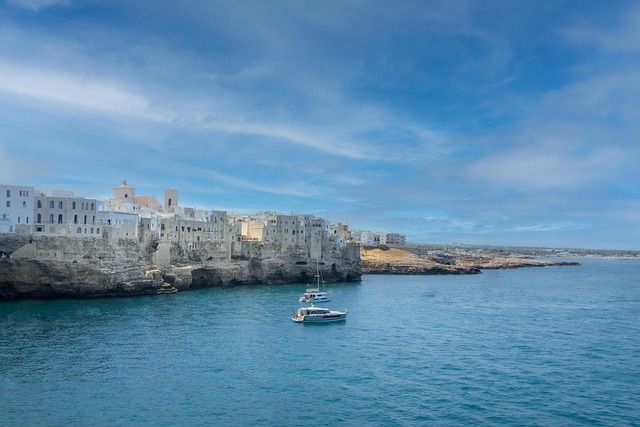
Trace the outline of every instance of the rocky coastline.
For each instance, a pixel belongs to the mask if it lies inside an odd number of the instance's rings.
[[[153,249],[132,240],[120,239],[112,242],[105,239],[97,239],[42,236],[0,238],[0,251],[8,256],[0,259],[0,300],[115,297],[174,293],[195,288],[249,284],[271,284],[302,283],[312,279],[317,265],[311,261],[308,253],[296,247],[284,248],[278,245],[266,245],[259,242],[250,242],[239,255],[233,256],[214,245],[202,245],[196,250],[189,250],[174,244],[170,248],[172,264],[159,266],[153,262]],[[359,251],[357,246],[340,247],[328,244],[323,250],[319,267],[326,282],[340,282],[359,281],[361,277]]]
[[[510,269],[530,267],[561,266],[576,266],[580,263],[572,261],[562,261],[530,258],[522,255],[510,254],[506,256],[469,256],[447,255],[417,254],[407,250],[392,248],[385,250],[377,248],[361,248],[362,274],[405,274],[409,275],[478,274],[484,269]]]
[[[241,252],[233,254],[216,245],[203,245],[189,250],[174,243],[165,249],[172,261],[170,265],[157,265],[153,252],[159,250],[136,241],[123,239],[115,240],[44,236],[6,236],[0,238],[0,250],[5,256],[0,259],[0,300],[115,297],[162,294],[169,294],[196,288],[250,284],[274,284],[303,283],[312,280],[316,266],[307,251],[298,247],[286,247],[247,241]],[[479,274],[485,269],[507,269],[550,266],[576,266],[578,262],[535,258],[515,253],[494,255],[488,254],[471,256],[463,255],[428,254],[413,250],[368,248],[351,245],[344,248],[329,243],[323,250],[319,267],[325,282],[343,282],[360,281],[362,274],[447,275]]]

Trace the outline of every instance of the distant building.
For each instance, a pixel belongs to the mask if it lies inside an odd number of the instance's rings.
[[[406,235],[395,233],[373,232],[366,230],[352,230],[350,233],[352,241],[366,246],[378,246],[381,244],[398,247],[406,245]]]
[[[28,186],[0,185],[0,233],[8,233],[29,234],[32,232],[34,205],[34,187]]]
[[[173,212],[178,205],[178,190],[174,189],[165,189],[164,196],[164,212]]]
[[[123,180],[121,185],[112,189],[113,195],[107,202],[107,211],[113,212],[138,213],[138,203],[136,199],[136,192],[135,188],[128,186],[125,179]]]
[[[70,235],[95,237],[100,236],[100,225],[97,219],[97,210],[99,203],[96,199],[87,199],[83,197],[76,197],[73,192],[60,190],[41,191],[37,190],[34,199],[34,233],[41,233],[59,235]]]

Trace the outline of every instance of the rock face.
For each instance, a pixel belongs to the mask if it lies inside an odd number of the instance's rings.
[[[481,272],[480,269],[474,266],[463,266],[447,263],[422,255],[417,255],[407,251],[393,248],[385,251],[378,249],[368,249],[361,248],[362,270],[363,274],[400,274],[423,275],[456,274],[476,274]]]
[[[361,248],[362,272],[366,274],[478,274],[483,269],[508,269],[528,267],[557,266],[580,265],[576,262],[572,262],[534,259],[513,256],[507,257],[439,257],[428,255],[419,255],[403,250],[392,248],[386,251],[378,249],[367,249]]]
[[[220,253],[216,256],[208,256],[205,260],[197,253],[193,256],[182,248],[171,248],[172,254],[179,254],[172,265],[160,267],[152,264],[150,250],[133,240],[121,240],[112,243],[104,239],[34,236],[30,238],[0,239],[0,251],[11,256],[0,260],[0,301],[27,298],[63,298],[108,297],[171,293],[197,287],[226,286],[249,283],[261,284],[298,283],[313,279],[317,265],[305,252],[295,248],[287,249],[274,245],[263,245],[258,242],[250,242],[240,256],[234,257]],[[335,245],[327,245],[318,263],[325,281],[358,281],[361,277],[359,251],[358,247],[341,248]]]

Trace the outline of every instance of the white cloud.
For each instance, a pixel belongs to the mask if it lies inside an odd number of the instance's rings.
[[[149,112],[150,102],[142,96],[129,92],[114,84],[97,79],[68,74],[58,73],[46,70],[22,67],[11,64],[0,62],[0,91],[12,93],[19,95],[39,98],[50,101],[68,104],[76,107],[113,113],[149,118],[158,118]]]
[[[205,175],[211,178],[217,182],[221,182],[237,188],[241,188],[253,191],[280,195],[310,198],[314,198],[321,195],[321,189],[317,187],[307,185],[303,183],[288,184],[283,186],[276,183],[270,185],[263,183],[257,183],[243,179],[234,177],[210,170],[201,170],[198,176]]]
[[[67,7],[71,4],[70,0],[7,0],[7,2],[10,6],[27,9],[37,12],[46,8],[59,6],[60,7]]]
[[[623,71],[616,71],[582,80],[546,94],[544,100],[548,108],[552,109],[565,115],[586,114],[593,117],[613,116],[631,120],[636,124],[640,109],[637,100],[640,96],[640,69],[634,68],[629,68]]]
[[[587,154],[581,154],[567,151],[563,146],[563,141],[548,142],[538,146],[515,149],[489,156],[472,163],[468,170],[468,175],[473,179],[479,179],[501,189],[539,190],[583,187],[606,177],[616,170],[617,166],[625,159],[625,153],[612,148],[603,148]]]
[[[616,52],[634,52],[640,50],[640,8],[628,11],[621,15],[618,23],[612,28],[601,28],[593,26],[577,26],[566,29],[562,31],[565,37],[577,44],[591,44],[607,51]]]

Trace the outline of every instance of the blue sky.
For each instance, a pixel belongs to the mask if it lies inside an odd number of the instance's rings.
[[[0,183],[72,190],[81,196],[104,198],[124,179],[142,195],[154,195],[161,200],[164,188],[179,188],[181,205],[246,212],[265,210],[314,214],[359,229],[401,232],[412,242],[627,249],[640,250],[640,3],[633,1],[408,0],[399,2],[358,0],[284,1],[4,0],[0,6]]]

